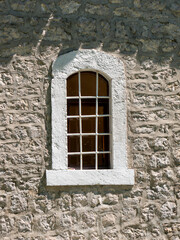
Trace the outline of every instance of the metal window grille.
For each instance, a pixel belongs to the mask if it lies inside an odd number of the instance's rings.
[[[111,153],[110,146],[110,118],[111,116],[109,107],[110,103],[109,88],[109,84],[107,80],[99,73],[95,72],[82,72],[84,71],[71,75],[67,80],[67,124],[68,134],[67,132],[68,140],[68,169],[81,169],[79,170],[87,169],[106,169],[110,168],[110,157]]]

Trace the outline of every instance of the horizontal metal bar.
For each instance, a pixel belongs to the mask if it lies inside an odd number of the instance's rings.
[[[76,96],[67,96],[66,99],[80,99],[78,98],[83,99],[96,99],[96,98],[100,99],[101,98],[106,99],[110,99],[110,97],[108,96],[96,96],[98,97],[94,96],[80,96],[82,97]]]
[[[107,135],[111,135],[111,133],[96,133],[98,134],[94,133],[80,133],[82,134],[78,133],[69,133],[66,135],[71,136],[81,136],[79,135],[86,136],[93,135],[102,136]]]
[[[107,135],[111,135],[111,133],[96,133],[98,134],[94,133],[80,133],[82,134],[78,133],[67,133],[67,136],[78,136],[83,135],[81,136],[95,135],[101,135],[99,136]]]
[[[110,153],[110,151],[98,151],[96,152],[83,152],[81,153],[82,155],[91,154],[97,154],[95,153],[99,154],[103,154]],[[80,155],[80,153],[81,152],[68,152],[68,155]]]
[[[81,118],[85,118],[94,117],[109,117],[112,115],[108,114],[103,114],[105,115],[81,115]],[[67,118],[79,118],[79,115],[69,115],[71,116],[67,116]]]

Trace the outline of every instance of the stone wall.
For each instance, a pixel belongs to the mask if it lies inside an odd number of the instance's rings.
[[[179,47],[180,39],[180,7],[179,0],[85,0],[81,1],[69,0],[45,0],[41,1],[33,0],[0,0],[0,7],[0,104],[0,239],[9,240],[114,240],[138,239],[146,240],[176,240],[180,239],[180,85],[180,51]],[[123,187],[81,187],[47,188],[45,182],[45,169],[51,168],[51,104],[50,99],[51,65],[58,55],[78,48],[94,48],[120,56],[125,65],[127,81],[128,115],[128,155],[129,167],[134,168],[136,173],[134,188]]]

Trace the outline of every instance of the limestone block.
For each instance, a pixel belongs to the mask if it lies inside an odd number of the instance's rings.
[[[109,0],[110,3],[123,3],[123,0]]]
[[[99,6],[97,5],[87,4],[85,10],[87,12],[91,14],[103,15],[107,15],[109,12],[109,8],[104,5],[99,5]]]
[[[137,210],[136,207],[131,207],[125,206],[127,207],[123,207],[121,211],[121,218],[122,222],[126,222],[131,221],[136,218],[137,214]]]
[[[59,5],[61,9],[63,14],[71,14],[76,12],[81,5],[81,4],[76,1],[70,0],[72,1],[62,0],[64,1],[61,1],[60,0]]]
[[[116,228],[114,228],[109,230],[105,232],[104,232],[103,236],[103,240],[107,240],[111,239],[114,240],[118,240],[120,236],[120,239],[125,240],[121,234],[120,234]]]
[[[85,227],[91,228],[95,226],[97,226],[97,214],[92,211],[85,211],[87,212],[83,212],[81,216],[82,220],[82,225],[86,225],[83,227],[87,228]]]
[[[153,154],[150,158],[150,159],[148,163],[151,168],[156,169],[167,167],[170,163],[170,160],[168,156],[164,153],[157,153]]]
[[[2,195],[1,193],[0,198],[0,209],[2,209],[6,207],[6,195]]]
[[[87,199],[87,197],[83,194],[74,194],[73,197],[73,206],[76,207],[82,207],[87,205],[88,204]]]
[[[142,44],[143,42],[142,51],[147,52],[149,51],[154,52],[158,52],[158,49],[160,45],[160,41],[156,40],[144,40],[143,39]]]
[[[167,138],[157,137],[159,138],[156,138],[154,142],[154,146],[155,150],[167,150],[169,146],[169,143]]]
[[[148,141],[146,138],[138,138],[134,140],[134,145],[133,143],[134,147],[133,146],[134,150],[141,151],[145,151],[150,149]]]
[[[28,232],[32,230],[32,225],[31,227],[32,223],[32,216],[30,215],[25,215],[27,216],[22,216],[20,220],[19,218],[18,225],[18,230],[21,232]]]
[[[133,157],[133,164],[134,168],[144,168],[146,164],[147,156],[145,155],[140,154],[138,153],[139,154],[134,154]]]
[[[146,206],[142,209],[142,219],[146,222],[147,222],[153,219],[155,215],[156,210],[156,206],[152,204],[150,204]]]
[[[0,234],[4,235],[5,234],[9,233],[12,229],[14,225],[14,218],[12,218],[10,219],[9,217],[5,216],[1,215],[3,216],[0,216]]]
[[[100,194],[91,194],[90,199],[90,203],[91,207],[95,207],[101,204],[102,203],[102,199]]]
[[[135,226],[131,226],[133,227],[127,227],[122,230],[123,234],[129,239],[145,239],[147,234],[146,235],[146,231],[143,229],[138,228]]]
[[[55,216],[53,215],[46,215],[39,217],[35,217],[34,220],[34,224],[36,229],[38,229],[42,232],[45,233],[50,230],[53,230],[55,226]]]
[[[15,183],[10,181],[6,181],[3,185],[3,189],[7,191],[8,192],[14,191],[16,188]]]
[[[70,210],[72,206],[72,200],[70,195],[65,193],[62,193],[60,198],[57,202],[61,209],[64,210]]]
[[[103,202],[104,204],[113,205],[117,204],[119,201],[118,196],[115,194],[108,193],[110,194],[106,194],[103,200]]]
[[[115,215],[110,213],[106,213],[106,215],[102,216],[102,219],[101,217],[103,227],[106,227],[104,228],[115,225],[116,220],[116,216]]]
[[[168,219],[173,218],[175,217],[177,213],[176,204],[173,202],[167,202],[163,204],[160,209],[161,219]]]
[[[13,194],[15,195],[11,196],[11,202],[10,211],[14,213],[20,213],[25,211],[26,209],[27,211],[27,202],[26,198],[19,194]]]

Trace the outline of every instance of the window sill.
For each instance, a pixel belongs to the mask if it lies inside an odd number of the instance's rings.
[[[99,185],[133,185],[134,183],[134,170],[132,169],[127,169],[123,168],[125,169],[120,169],[116,170],[112,169],[106,170],[46,170],[47,187],[48,186],[72,186]]]

